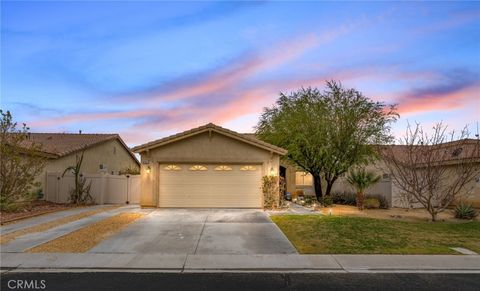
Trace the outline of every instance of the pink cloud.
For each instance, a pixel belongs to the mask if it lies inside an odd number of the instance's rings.
[[[362,21],[363,22],[343,25],[319,34],[308,34],[298,38],[278,43],[271,44],[267,50],[252,54],[247,54],[230,63],[226,66],[212,72],[199,80],[180,80],[171,84],[174,89],[169,90],[162,87],[151,92],[133,94],[132,96],[126,96],[125,99],[138,100],[138,98],[145,99],[146,103],[154,104],[161,100],[164,101],[194,98],[198,96],[207,95],[239,84],[247,81],[259,73],[279,67],[301,56],[310,50],[325,44],[332,42],[341,36],[355,29],[358,29],[370,22]]]
[[[478,107],[478,100],[480,100],[480,87],[478,83],[449,93],[441,94],[430,94],[421,98],[417,98],[413,95],[406,95],[399,99],[399,104],[398,108],[400,114],[407,114],[436,111],[449,111],[463,108],[468,104],[475,103],[476,101]]]
[[[310,49],[316,47],[319,43],[319,38],[314,35],[309,35],[287,43],[273,45],[274,49],[255,55],[246,55],[229,64],[226,68],[221,68],[207,76],[202,80],[193,82],[189,80],[179,84],[175,84],[176,88],[167,93],[157,92],[144,96],[147,103],[155,103],[162,99],[163,101],[193,98],[197,96],[209,94],[221,90],[230,86],[234,86],[262,71],[272,69],[282,65],[300,56]]]
[[[222,124],[239,117],[254,112],[260,113],[263,107],[273,104],[279,92],[290,92],[301,87],[316,86],[323,86],[326,80],[332,79],[346,81],[372,74],[370,70],[358,69],[331,73],[320,74],[310,78],[278,79],[256,83],[247,86],[239,84],[233,84],[220,89],[214,92],[216,96],[228,96],[228,98],[221,98],[217,103],[206,105],[197,97],[194,102],[187,102],[168,110],[151,108],[144,108],[150,105],[139,100],[138,104],[140,108],[126,111],[95,113],[81,113],[51,118],[44,120],[38,120],[31,123],[32,127],[49,127],[73,123],[88,122],[100,120],[130,119],[136,121],[134,126],[125,129],[122,134],[127,142],[143,142],[148,140],[147,138],[157,132],[174,132],[180,130],[184,130],[210,122]],[[151,138],[159,138],[154,136]]]
[[[139,118],[151,115],[152,114],[157,114],[162,111],[155,109],[140,109],[138,110],[120,111],[112,112],[90,113],[82,113],[66,115],[42,120],[34,120],[28,124],[34,127],[48,127],[62,124],[100,120],[109,119],[118,119]],[[168,111],[165,111],[164,114],[168,114]]]

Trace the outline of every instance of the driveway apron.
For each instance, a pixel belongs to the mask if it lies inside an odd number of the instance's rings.
[[[296,250],[285,236],[263,211],[258,210],[232,209],[157,209],[144,218],[137,221],[119,233],[96,246],[89,252],[96,253],[124,253],[147,254],[297,254]]]

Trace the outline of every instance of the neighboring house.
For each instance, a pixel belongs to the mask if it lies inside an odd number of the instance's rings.
[[[380,182],[367,189],[366,195],[380,195],[384,196],[391,207],[407,207],[411,206],[404,198],[400,190],[394,184],[391,178],[388,174],[387,168],[383,160],[377,160],[374,164],[367,165],[366,169],[382,176]],[[310,174],[297,169],[295,166],[289,165],[282,161],[281,170],[286,173],[286,191],[293,193],[298,190],[302,190],[306,196],[314,196],[313,180]],[[465,154],[474,147],[474,144],[480,141],[471,138],[464,146],[468,148],[461,148],[458,142],[452,142],[443,144],[440,150],[449,152],[442,161],[440,167],[455,167]],[[477,179],[466,186],[461,194],[461,200],[473,204],[480,208],[480,176]],[[349,192],[353,193],[354,189],[349,184],[344,176],[338,179],[333,186],[332,193],[339,192]],[[393,152],[399,156],[404,155],[403,146],[399,145],[394,145]],[[480,152],[475,162],[478,166],[480,162]]]
[[[62,173],[67,167],[76,165],[76,156],[83,152],[84,156],[81,171],[90,174],[101,173],[118,174],[118,172],[127,168],[140,169],[140,164],[134,155],[123,141],[118,134],[90,134],[50,133],[30,133],[28,140],[41,145],[43,154],[48,158],[47,163],[43,171],[37,179],[41,184],[42,191],[45,193],[47,172],[57,172]]]
[[[261,181],[263,176],[270,175],[278,175],[280,157],[286,154],[286,150],[259,140],[247,134],[241,134],[209,123],[209,124],[138,146],[132,150],[141,155],[141,186],[142,190],[140,201],[141,206],[166,207],[181,207],[246,208],[262,208],[264,201],[261,189]]]

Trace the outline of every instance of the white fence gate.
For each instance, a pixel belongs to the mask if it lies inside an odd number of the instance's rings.
[[[84,176],[87,180],[87,184],[91,182],[91,188],[90,193],[96,204],[124,204],[122,203],[138,204],[140,200],[140,175],[126,175],[92,174],[84,174]],[[60,203],[67,203],[69,199],[71,189],[73,189],[75,181],[74,175],[68,174],[62,177],[61,173],[55,172],[48,172],[47,175],[46,195],[45,200]]]

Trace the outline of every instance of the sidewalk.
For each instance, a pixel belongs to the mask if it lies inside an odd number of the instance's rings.
[[[11,271],[47,270],[66,271],[78,271],[113,270],[155,272],[345,272],[427,272],[450,273],[480,273],[480,255],[298,255],[294,254],[290,255],[170,255],[148,254],[141,255],[135,254],[96,254],[92,253],[78,254],[67,254],[1,253],[1,266],[2,272]]]

